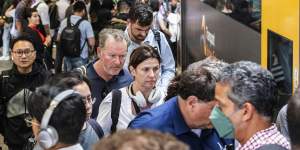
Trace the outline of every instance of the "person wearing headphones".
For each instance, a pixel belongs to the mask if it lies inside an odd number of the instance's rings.
[[[156,86],[156,82],[159,78],[160,66],[161,60],[158,51],[152,47],[147,45],[142,45],[134,50],[130,57],[128,69],[135,80],[128,86],[120,89],[119,88],[120,94],[113,94],[117,91],[110,92],[106,98],[102,102],[99,108],[99,113],[97,118],[97,122],[99,123],[103,130],[105,135],[115,132],[111,127],[115,126],[115,130],[126,129],[130,121],[133,120],[138,113],[147,109],[153,108],[160,105],[164,103],[164,99],[165,93],[162,93],[163,90],[159,90]],[[110,115],[114,115],[115,101],[117,96],[120,96],[120,104],[118,109],[119,113],[118,114],[117,121],[113,123],[113,119]]]
[[[26,121],[31,123],[33,132],[37,141],[37,143],[34,148],[34,150],[49,150],[47,149],[56,150],[83,150],[82,146],[78,142],[79,136],[85,121],[86,121],[86,108],[84,102],[84,97],[77,92],[66,87],[62,85],[58,86],[51,86],[47,84],[43,86],[38,88],[31,96],[28,102],[29,103],[28,110],[32,117],[32,121],[28,120]]]

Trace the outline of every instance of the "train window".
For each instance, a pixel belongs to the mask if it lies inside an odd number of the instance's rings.
[[[209,5],[219,11],[246,25],[259,32],[260,32],[261,28],[261,0],[200,0],[203,2]]]
[[[293,43],[291,40],[276,33],[272,31],[268,30],[268,69],[272,72],[276,82],[277,82],[279,93],[280,103],[284,105],[287,101],[289,96],[291,96],[292,92],[292,71],[293,65],[292,67],[293,57],[293,46],[292,48]]]

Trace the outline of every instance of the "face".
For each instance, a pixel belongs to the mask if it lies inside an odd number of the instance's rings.
[[[218,83],[216,84],[215,95],[215,99],[216,99],[220,109],[229,119],[233,125],[234,127],[235,138],[238,139],[241,137],[242,137],[241,134],[245,128],[242,126],[244,126],[242,122],[243,118],[245,118],[244,111],[244,110],[242,107],[239,111],[237,108],[235,104],[229,99],[228,94],[230,91],[230,86],[227,84],[222,83]]]
[[[130,38],[134,41],[138,43],[140,43],[144,41],[147,36],[149,31],[151,27],[151,25],[147,26],[143,26],[145,27],[139,25],[137,20],[135,23],[134,23],[130,21],[129,24],[130,34]]]
[[[36,25],[40,24],[40,20],[38,12],[33,12],[30,18],[29,19],[29,23],[32,24]]]
[[[216,101],[215,100],[208,102],[204,102],[200,100],[195,96],[189,96],[187,100],[185,101],[187,109],[186,108],[189,118],[190,118],[190,122],[188,124],[189,127],[193,129],[197,129],[201,128],[203,129],[208,128],[212,128],[212,125],[209,118],[211,112],[216,103]]]
[[[153,89],[155,86],[156,82],[159,77],[160,69],[160,65],[158,60],[154,58],[148,58],[141,63],[135,68],[134,69],[131,65],[130,67],[130,71],[134,78],[134,82],[140,85],[140,87],[143,87],[147,89]]]
[[[125,60],[127,52],[127,44],[125,40],[121,41],[117,41],[112,38],[108,38],[105,43],[105,44],[104,48],[98,48],[98,57],[99,57],[105,73],[111,76],[118,75],[121,70],[122,70]]]
[[[92,108],[93,98],[92,99],[91,94],[89,86],[84,82],[80,84],[73,87],[75,88],[72,88],[76,91],[78,91],[84,98],[85,96],[85,105],[87,113],[87,121],[90,117],[92,112]]]
[[[22,69],[26,69],[31,68],[34,61],[35,61],[36,55],[36,51],[35,51],[33,46],[30,42],[26,41],[19,41],[15,43],[12,49],[12,59],[13,63],[18,67],[16,68]]]

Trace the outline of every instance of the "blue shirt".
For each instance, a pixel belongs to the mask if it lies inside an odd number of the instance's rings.
[[[95,61],[90,63],[87,67],[87,77],[89,80],[91,84],[91,91],[92,97],[94,97],[96,98],[96,102],[93,104],[93,108],[91,116],[91,118],[97,118],[99,110],[99,107],[103,99],[114,89],[119,89],[123,87],[128,86],[133,80],[133,79],[130,73],[126,70],[121,70],[119,74],[113,77],[111,80],[107,81],[106,81],[101,77],[97,74],[93,66],[93,65],[97,60]]]
[[[173,97],[173,98],[169,100],[164,104],[156,108],[142,112],[129,124],[129,128],[141,128],[158,130],[159,131],[169,133],[175,136],[176,138],[190,146],[190,150],[222,150],[229,145],[233,145],[235,140],[225,140],[220,138],[217,133],[215,129],[205,129],[201,130],[201,134],[200,137],[193,132],[191,130],[187,125],[180,111],[178,104],[177,97]]]

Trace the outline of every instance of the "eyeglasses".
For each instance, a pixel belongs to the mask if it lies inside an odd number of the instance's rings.
[[[15,55],[19,57],[23,56],[24,53],[25,56],[29,56],[34,52],[36,51],[33,49],[28,48],[26,49],[21,49],[13,50],[12,53],[17,54]]]
[[[41,126],[37,123],[33,122],[32,117],[26,117],[24,120],[27,126],[28,127],[32,127],[32,125],[39,126]]]
[[[92,106],[95,102],[96,100],[95,96],[93,99],[91,95],[87,96],[84,98],[84,103],[87,104],[85,103],[92,104]]]

